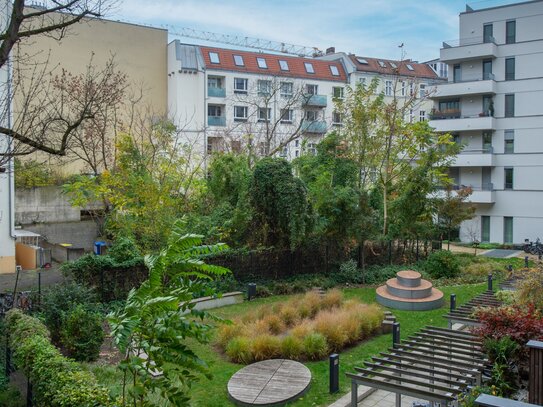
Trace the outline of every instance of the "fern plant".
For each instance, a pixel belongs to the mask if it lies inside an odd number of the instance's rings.
[[[123,372],[122,405],[145,406],[156,405],[158,398],[178,406],[189,404],[188,389],[192,382],[202,376],[211,377],[207,364],[186,345],[187,339],[191,338],[201,343],[208,342],[210,326],[206,321],[216,319],[204,311],[195,310],[192,301],[195,293],[205,292],[207,296],[215,294],[206,283],[213,278],[229,273],[229,269],[204,263],[201,256],[222,251],[228,247],[224,244],[204,245],[202,235],[183,234],[183,221],[177,221],[174,225],[166,247],[157,254],[145,256],[145,262],[149,270],[149,278],[138,288],[130,291],[124,307],[108,316],[115,344],[124,355],[119,367]]]

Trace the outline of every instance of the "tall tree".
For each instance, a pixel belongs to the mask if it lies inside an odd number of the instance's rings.
[[[435,198],[434,203],[436,210],[438,224],[447,234],[447,238],[448,242],[447,249],[450,247],[451,233],[454,229],[460,227],[461,223],[465,221],[473,218],[476,208],[467,202],[472,193],[472,189],[468,187],[454,191],[450,185],[448,185],[444,192],[444,196]]]

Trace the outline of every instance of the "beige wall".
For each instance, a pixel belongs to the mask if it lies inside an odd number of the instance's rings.
[[[21,51],[29,55],[34,55],[37,60],[43,60],[48,57],[48,65],[58,73],[63,68],[72,73],[79,74],[85,71],[92,57],[94,66],[103,67],[113,54],[118,69],[126,74],[131,85],[127,93],[137,93],[140,89],[144,90],[143,98],[139,104],[140,111],[149,111],[156,115],[165,115],[167,106],[167,30],[159,29],[112,21],[93,19],[87,19],[70,27],[67,35],[60,42],[44,36],[34,37],[30,40],[21,43]],[[78,172],[82,165],[72,164],[64,168],[64,172]]]

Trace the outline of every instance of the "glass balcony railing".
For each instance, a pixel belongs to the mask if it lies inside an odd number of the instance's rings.
[[[326,122],[322,121],[309,121],[305,120],[302,124],[302,131],[309,133],[325,133],[327,129],[327,127]]]
[[[473,37],[457,39],[453,40],[449,40],[442,43],[442,48],[452,48],[466,46],[482,44],[487,43],[491,43],[496,44],[496,39],[492,36],[480,36],[478,37]]]
[[[211,97],[219,97],[223,98],[226,96],[226,92],[225,88],[209,87],[208,88],[208,96]]]
[[[325,95],[313,95],[307,94],[309,95],[305,95],[306,103],[304,103],[308,106],[322,107],[326,107],[327,105],[327,96]]]
[[[219,126],[223,127],[226,126],[226,117],[222,116],[208,116],[208,125],[211,126]]]

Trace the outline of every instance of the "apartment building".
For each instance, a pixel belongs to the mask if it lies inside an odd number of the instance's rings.
[[[438,86],[432,98],[435,104],[430,123],[438,131],[451,133],[464,147],[450,168],[451,176],[458,187],[469,186],[474,190],[469,200],[476,206],[476,218],[461,225],[460,236],[463,241],[478,240],[484,242],[521,243],[527,238],[543,237],[543,214],[541,210],[543,199],[543,114],[540,102],[543,98],[543,78],[541,74],[541,64],[543,60],[543,1],[537,0],[497,7],[477,9],[468,6],[459,18],[459,40],[443,42],[439,60],[448,64],[448,82]]]

